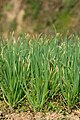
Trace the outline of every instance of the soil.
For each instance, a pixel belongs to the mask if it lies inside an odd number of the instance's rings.
[[[34,112],[30,110],[24,108],[24,105],[22,105],[22,111],[21,108],[17,109],[12,109],[8,107],[10,106],[8,106],[3,102],[5,101],[0,101],[0,120],[80,120],[80,109],[76,110],[69,111],[67,112],[68,111],[60,112],[54,112],[56,111],[51,112],[53,111],[49,112],[51,111],[47,112]]]
[[[25,112],[15,113],[16,112],[9,114],[11,113],[8,114],[6,114],[4,115],[1,110],[0,113],[0,120],[4,120],[2,119],[7,120],[80,120],[80,111],[74,111],[70,114],[64,115],[54,112],[53,112],[49,113],[51,112],[45,113],[40,112],[34,113],[33,113],[29,111]]]

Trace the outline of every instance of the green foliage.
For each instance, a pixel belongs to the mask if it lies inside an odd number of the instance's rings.
[[[72,15],[71,11],[63,10],[65,11],[63,11],[58,15],[58,19],[56,20],[54,24],[56,29],[59,31],[64,31],[62,30],[66,31],[67,31],[67,30],[69,26],[68,20],[70,23],[72,19],[71,17]]]
[[[10,3],[6,3],[4,6],[4,10],[9,11],[13,9],[14,5]]]
[[[14,18],[13,21],[12,20],[9,26],[9,31],[11,31],[11,32],[16,30],[18,24],[17,23],[16,18]]]
[[[56,27],[57,31],[62,32],[68,31],[66,30],[72,28],[70,27],[70,23],[72,26],[72,19],[74,15],[74,8],[76,4],[78,1],[79,0],[73,0],[75,1],[71,0],[63,0],[64,5],[64,9],[61,10],[57,15],[58,20],[57,18],[55,22],[54,21],[55,29]]]
[[[9,43],[5,41],[3,37],[2,40],[1,44],[0,48],[1,46],[0,62],[0,86],[3,92],[4,97],[6,101],[7,101],[10,106],[14,107],[17,103],[18,102],[20,101],[24,94],[20,84],[23,78],[22,79],[23,71],[22,67],[23,65],[23,61],[21,61],[21,57],[22,57],[20,53],[22,48],[22,45],[21,47],[20,45],[18,49],[18,43],[17,40],[15,44],[14,42],[14,39],[11,35]]]
[[[41,40],[45,38],[40,38],[38,41],[37,43],[37,40],[36,40],[32,42],[31,49],[29,52],[29,58],[28,56],[29,62],[29,68],[26,72],[28,71],[29,75],[28,79],[30,79],[29,82],[24,81],[23,86],[23,90],[25,91],[25,95],[26,94],[28,99],[34,110],[42,110],[44,103],[48,100],[49,88],[49,84],[53,83],[52,84],[50,87],[51,91],[50,90],[50,94],[54,94],[55,93],[56,95],[56,88],[58,91],[58,85],[57,87],[58,81],[57,77],[56,79],[55,77],[55,73],[56,75],[55,71],[50,70],[53,68],[50,69],[50,65],[52,61],[53,58],[52,53],[53,48],[51,46],[52,46],[50,42],[51,47],[50,45],[49,47],[48,42],[48,41],[43,42],[45,41]]]
[[[24,20],[28,17],[26,16],[30,16],[34,19],[38,18],[39,13],[41,9],[41,0],[33,0],[35,1],[31,0],[28,0],[27,2],[27,6],[28,4],[30,6],[29,10],[26,6],[25,10],[25,14],[23,18]]]
[[[64,0],[65,6],[68,8],[66,9],[71,9],[77,2],[79,0],[73,0],[75,1],[71,0]]]
[[[80,44],[80,41],[78,36],[75,37],[75,41],[72,40],[74,40],[74,36],[72,36],[69,41],[67,37],[65,38],[65,42],[63,43],[58,47],[57,46],[58,62],[59,76],[60,86],[62,94],[64,97],[65,104],[67,104],[69,108],[70,107],[73,105],[73,107],[78,100],[79,102],[79,93],[80,95],[79,91],[80,87],[79,89],[80,75],[80,46],[79,48]]]
[[[33,38],[26,37],[23,33],[19,40],[16,40],[11,36],[9,41],[8,42],[2,38],[2,40],[0,46],[0,86],[3,93],[4,97],[8,103],[10,105],[13,107],[21,101],[25,96],[26,94],[26,98],[33,109],[34,111],[36,110],[38,111],[43,110],[45,103],[49,103],[47,102],[51,100],[51,103],[58,94],[61,94],[63,97],[63,102],[70,108],[80,102],[80,51],[80,40],[78,36],[74,37],[74,36],[69,37],[71,38],[65,37],[64,39],[60,38],[59,34],[57,34],[54,38],[52,37],[48,38],[45,36],[40,36],[37,38],[31,39]]]
[[[0,21],[3,16],[3,13],[1,11],[0,14]]]

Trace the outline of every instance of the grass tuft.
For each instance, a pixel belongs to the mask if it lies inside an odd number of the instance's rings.
[[[76,35],[77,36],[72,35],[71,37],[67,37],[67,36],[63,39],[61,38],[59,34],[58,35],[57,33],[55,37],[50,37],[50,38],[43,36],[41,36],[37,38],[34,37],[33,39],[28,37],[23,34],[22,35],[19,39],[15,41],[15,39],[12,35],[9,40],[10,41],[6,41],[3,37],[0,45],[0,87],[2,91],[5,100],[7,104],[13,107],[14,107],[22,101],[25,96],[34,111],[40,111],[44,109],[45,103],[46,103],[50,102],[52,105],[52,100],[56,102],[55,99],[54,98],[58,99],[60,98],[55,96],[61,95],[63,98],[61,102],[63,102],[69,108],[71,108],[76,105],[80,102],[80,46],[80,40],[78,36]],[[52,108],[52,106],[50,107],[48,108]]]

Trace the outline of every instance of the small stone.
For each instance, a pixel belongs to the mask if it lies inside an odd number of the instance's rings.
[[[78,116],[80,119],[80,110],[76,110],[78,111],[74,111],[74,114]]]
[[[2,116],[3,115],[1,110],[0,112],[0,116]]]
[[[6,118],[8,118],[8,115],[5,115]]]

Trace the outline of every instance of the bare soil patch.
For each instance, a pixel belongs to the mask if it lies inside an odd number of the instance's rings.
[[[3,114],[0,110],[0,119],[3,120],[3,119],[6,120],[80,120],[80,111],[74,111],[70,114],[64,115],[54,112],[52,112],[50,113],[51,112],[45,113],[40,112],[34,113],[33,113],[29,111],[27,112],[13,113],[9,114],[11,113],[4,115]]]

